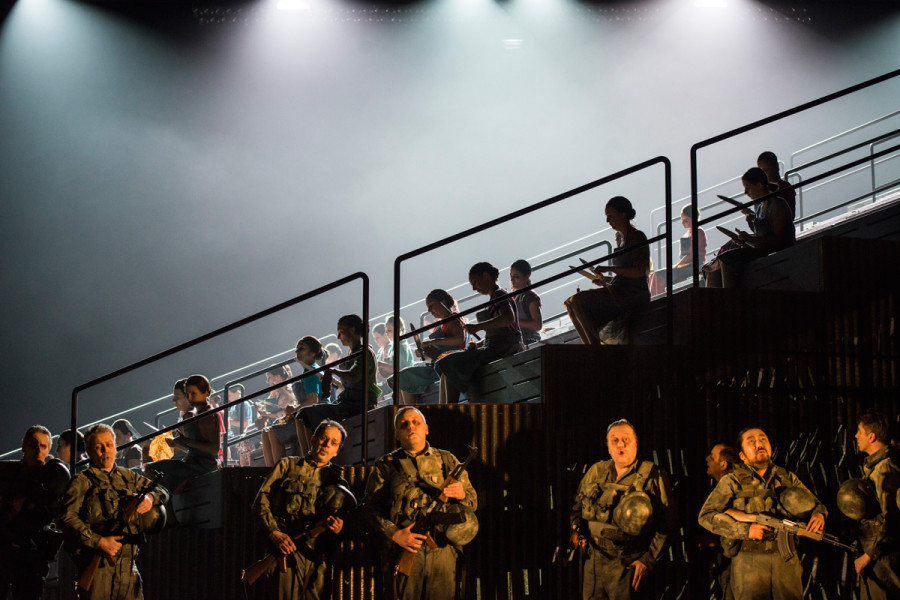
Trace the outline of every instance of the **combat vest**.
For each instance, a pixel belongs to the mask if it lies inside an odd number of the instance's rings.
[[[734,497],[731,508],[751,514],[757,514],[764,513],[770,516],[785,516],[780,514],[777,492],[779,488],[791,485],[790,473],[786,468],[772,465],[773,471],[768,481],[768,485],[759,479],[751,468],[739,464],[732,472],[738,484],[738,489]],[[742,540],[722,537],[721,540],[724,556],[732,558],[741,550]],[[766,535],[765,540],[769,541],[772,535]]]
[[[336,484],[348,485],[341,475],[341,468],[330,463],[321,469],[319,478],[300,474],[305,463],[305,458],[292,458],[292,465],[282,478],[273,486],[271,504],[271,510],[280,531],[293,536],[302,532],[312,523],[316,515],[316,503],[321,488]]]
[[[115,526],[120,507],[124,509],[133,494],[137,493],[138,489],[134,483],[126,481],[124,473],[133,473],[127,469],[120,467],[114,467],[105,480],[92,469],[82,472],[78,476],[87,478],[92,484],[87,490],[78,515],[80,519],[90,527],[92,531],[103,536],[109,534]],[[136,518],[128,526],[128,533],[138,533],[138,528]]]
[[[618,483],[611,481],[596,483],[593,490],[582,498],[582,518],[588,521],[588,526],[595,543],[599,543],[602,537],[617,542],[626,542],[633,539],[612,522],[612,515],[615,508],[624,496],[636,492],[643,492],[647,480],[655,464],[651,461],[641,461],[637,470],[625,476],[622,481],[630,479],[630,483]]]
[[[427,473],[424,478],[417,468],[414,460],[401,448],[385,457],[392,473],[389,483],[391,504],[388,518],[402,529],[413,522],[436,501],[431,494],[438,489],[452,470],[455,464],[452,454],[448,451],[431,448],[441,459],[441,473]],[[444,510],[443,505],[433,510]]]

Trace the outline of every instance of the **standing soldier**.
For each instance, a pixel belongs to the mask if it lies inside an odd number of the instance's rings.
[[[470,542],[478,531],[474,513],[477,507],[477,497],[466,472],[462,471],[457,480],[442,489],[447,501],[442,503],[435,492],[460,462],[449,452],[433,448],[427,443],[428,427],[424,416],[417,408],[406,406],[399,409],[394,418],[395,436],[402,447],[379,459],[367,482],[364,504],[366,518],[373,530],[381,534],[387,546],[382,563],[385,570],[385,584],[393,579],[393,598],[400,600],[451,600],[457,596],[457,562],[462,546]],[[449,518],[437,520],[432,537],[412,530],[417,521],[432,513]],[[399,560],[405,551],[414,555],[408,576],[399,572]]]
[[[11,588],[14,600],[37,600],[41,598],[45,579],[49,570],[49,565],[58,551],[59,539],[51,524],[59,509],[59,498],[69,481],[69,471],[58,458],[45,462],[51,448],[51,434],[44,426],[36,425],[27,430],[22,441],[23,457],[21,461],[0,461],[0,598],[6,599]]]
[[[254,503],[254,511],[277,554],[283,557],[284,571],[277,567],[278,577],[269,577],[270,592],[267,597],[282,600],[316,599],[331,597],[326,557],[333,554],[335,537],[330,535],[318,535],[326,530],[339,535],[344,525],[337,511],[348,501],[355,506],[355,502],[346,482],[341,475],[341,468],[330,462],[338,453],[346,437],[346,431],[338,422],[324,419],[317,427],[313,434],[310,451],[305,457],[285,457],[277,463],[260,489]]]
[[[582,586],[584,599],[634,599],[662,554],[669,533],[675,530],[677,517],[667,475],[652,462],[638,460],[638,437],[632,425],[623,418],[608,425],[606,437],[611,460],[596,463],[587,471],[578,488],[571,520],[573,529],[584,535],[583,546],[587,553]]]
[[[731,558],[724,556],[720,537],[702,530],[699,539],[700,551],[703,565],[708,568],[708,575],[715,580],[717,589],[712,590],[714,597],[726,600],[733,600],[733,594],[729,588],[730,568]],[[737,449],[722,443],[714,445],[706,459],[707,467],[707,474],[712,478],[714,487],[727,474],[733,471],[735,464],[739,461]]]
[[[859,416],[856,437],[859,450],[868,455],[863,466],[865,478],[861,480],[855,479],[844,483],[838,493],[838,506],[846,516],[859,522],[859,540],[864,553],[855,560],[855,569],[860,578],[861,598],[876,600],[900,597],[900,509],[897,502],[900,485],[900,468],[891,458],[889,452],[889,422],[882,414],[871,411]]]
[[[135,496],[151,482],[135,472],[116,465],[116,445],[114,431],[104,423],[89,428],[85,438],[90,467],[73,478],[63,496],[60,524],[66,537],[66,548],[72,555],[79,574],[86,569],[96,554],[102,557],[90,586],[89,597],[102,600],[139,600],[143,598],[141,578],[135,562],[138,552],[136,544],[143,540],[142,525],[145,521],[137,516],[126,524],[122,524],[122,514],[126,505],[133,500],[139,500],[136,512],[149,518],[151,509],[164,503],[169,495],[161,487],[139,499]]]
[[[812,515],[806,527],[808,531],[815,533],[824,530],[826,509],[792,472],[771,462],[771,445],[764,431],[758,428],[746,428],[738,434],[739,456],[743,463],[735,466],[733,472],[724,476],[705,501],[699,515],[699,523],[711,532],[721,536],[726,556],[732,556],[730,587],[736,600],[773,598],[802,599],[802,569],[796,548],[796,535],[789,538],[793,556],[786,562],[780,554],[771,528],[757,523],[739,522],[725,512],[731,509],[750,514],[764,514],[789,519],[802,518],[811,511]]]

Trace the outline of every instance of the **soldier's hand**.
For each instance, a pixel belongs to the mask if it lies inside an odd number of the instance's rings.
[[[754,523],[752,525],[751,523],[748,537],[752,540],[762,540],[765,532],[771,530],[771,528],[767,526]]]
[[[296,547],[291,537],[284,533],[276,530],[270,533],[269,538],[282,554],[289,554],[296,551]]]
[[[854,560],[854,565],[857,575],[862,575],[862,573],[871,561],[871,557],[866,553]]]
[[[630,569],[634,568],[634,573],[632,583],[633,590],[638,590],[649,570],[648,567],[638,560],[627,567]]]
[[[816,533],[822,531],[825,526],[825,518],[821,513],[817,513],[811,517],[807,525],[806,529],[812,533]]]
[[[392,540],[402,548],[405,550],[416,553],[426,539],[425,535],[412,532],[411,530],[414,524],[411,524],[407,527],[399,530],[392,536]]]
[[[331,516],[326,519],[325,526],[331,531],[336,534],[338,534],[341,532],[343,525],[343,520],[335,516]]]
[[[141,501],[136,510],[137,514],[144,514],[148,512],[152,508],[153,504],[153,498],[149,495],[144,495]]]
[[[443,490],[444,495],[448,498],[452,498],[461,500],[465,498],[465,491],[462,484],[460,482],[456,482],[449,485]]]
[[[113,559],[122,547],[121,541],[124,536],[108,536],[101,538],[98,544],[98,549],[105,554],[111,557]]]

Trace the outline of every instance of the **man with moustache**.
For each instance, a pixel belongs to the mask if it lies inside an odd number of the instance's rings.
[[[723,546],[737,550],[732,560],[730,587],[736,600],[767,599],[802,599],[803,589],[801,578],[802,570],[796,546],[795,535],[789,538],[795,554],[786,562],[779,552],[772,528],[754,523],[739,522],[725,512],[731,508],[750,514],[764,514],[779,518],[798,519],[801,515],[790,514],[782,504],[784,494],[779,498],[777,491],[797,487],[814,505],[806,529],[812,532],[823,531],[827,511],[794,474],[771,462],[771,447],[768,437],[762,429],[751,427],[741,431],[738,436],[742,464],[736,465],[733,472],[722,477],[701,508],[698,522],[711,532],[723,537]]]
[[[872,511],[859,520],[859,539],[863,554],[855,559],[854,566],[860,578],[861,600],[877,600],[900,597],[900,508],[897,501],[900,484],[900,468],[890,455],[889,436],[889,422],[885,416],[874,410],[861,415],[857,421],[858,429],[855,436],[860,451],[867,455],[863,467],[865,478],[870,483],[878,503],[873,503]]]
[[[73,477],[62,498],[63,511],[59,523],[66,537],[65,548],[72,555],[79,574],[83,571],[97,552],[114,560],[113,565],[102,559],[89,591],[89,598],[107,600],[139,600],[143,599],[141,578],[135,562],[138,552],[137,543],[141,538],[139,519],[135,516],[123,531],[118,531],[120,513],[126,504],[150,482],[134,471],[116,465],[116,446],[114,430],[105,424],[99,424],[90,428],[84,437],[90,464],[89,468]],[[168,495],[164,489],[159,488],[142,498],[136,512],[141,515],[164,503]]]
[[[38,600],[42,596],[45,579],[49,571],[49,563],[55,557],[59,544],[57,536],[50,530],[50,526],[59,509],[59,498],[69,479],[69,471],[59,459],[47,460],[51,447],[51,434],[44,426],[36,425],[27,429],[22,442],[22,460],[0,461],[0,598],[6,599],[10,590],[14,600]]]
[[[667,474],[652,462],[638,460],[638,437],[632,425],[625,419],[612,422],[607,429],[606,440],[611,459],[596,463],[587,471],[578,488],[571,518],[572,528],[584,536],[583,548],[586,552],[582,590],[584,599],[636,599],[662,553],[669,534],[677,529],[677,516]]]
[[[318,425],[313,434],[309,453],[304,457],[285,457],[277,463],[261,487],[254,503],[254,513],[272,545],[288,559],[285,573],[278,569],[269,579],[270,591],[267,597],[287,600],[330,598],[327,557],[334,552],[334,536],[327,535],[312,536],[309,531],[320,521],[324,528],[334,534],[340,534],[344,521],[336,514],[323,515],[319,505],[326,494],[334,492],[333,486],[350,487],[341,475],[341,468],[331,463],[346,439],[346,431],[338,422],[326,419]]]
[[[393,597],[398,600],[450,600],[457,597],[457,562],[462,545],[469,542],[477,529],[474,513],[477,507],[477,497],[466,472],[462,472],[458,481],[444,488],[443,493],[449,500],[432,508],[432,503],[439,502],[423,490],[438,487],[459,462],[450,452],[433,448],[427,441],[429,430],[423,413],[413,406],[404,406],[397,411],[394,420],[395,437],[402,447],[379,459],[367,482],[364,502],[365,516],[371,528],[381,536],[388,548],[382,557],[386,580],[393,579]],[[434,537],[437,547],[432,548],[425,544],[426,536],[412,531],[415,522],[427,509],[439,512],[458,510],[465,515],[466,521],[458,524],[437,526]],[[414,563],[408,576],[393,571],[403,551],[414,552]]]

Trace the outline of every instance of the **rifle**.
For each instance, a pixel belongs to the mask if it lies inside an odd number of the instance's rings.
[[[260,560],[243,570],[241,574],[241,579],[247,582],[248,585],[252,585],[274,564],[278,561],[281,572],[286,572],[287,566],[287,555],[283,554],[277,556],[274,554],[267,554],[264,558]],[[307,539],[315,539],[327,529],[325,525],[326,520],[322,520],[312,527],[305,531],[291,538],[295,543],[299,543]]]
[[[443,513],[436,514],[432,511],[440,504],[446,504],[449,500],[443,492],[448,486],[458,482],[467,465],[476,455],[478,448],[473,446],[469,446],[469,454],[463,462],[458,464],[437,489],[436,501],[431,503],[420,515],[416,520],[411,529],[412,533],[424,534],[426,537],[425,542],[430,549],[437,549],[437,544],[430,533],[436,524],[443,524],[462,523],[466,517],[460,513],[453,514]],[[408,576],[411,572],[416,552],[404,549],[395,568],[395,575],[401,573]]]
[[[283,554],[278,555],[271,553],[242,571],[240,578],[249,585],[253,585],[275,562],[279,562],[279,567],[282,573],[287,571],[287,555]],[[327,530],[327,517],[291,538],[296,543],[317,538]],[[348,508],[352,511],[357,505],[356,500],[352,493],[345,486],[338,484],[335,486],[343,492],[343,499],[328,517],[336,516]]]
[[[793,557],[793,553],[790,548],[789,535],[792,534],[819,542],[823,542],[842,549],[847,552],[855,552],[859,543],[855,541],[850,545],[841,542],[838,537],[822,531],[814,533],[807,530],[806,523],[777,518],[763,514],[750,514],[734,509],[729,509],[724,512],[739,522],[754,523],[770,527],[775,533],[779,551],[785,563]]]
[[[132,497],[124,508],[120,509],[116,522],[120,529],[125,529],[132,519],[144,497],[158,487],[158,483],[163,474],[151,470],[152,474],[147,484]],[[105,559],[110,566],[115,566],[116,559],[96,550],[87,566],[82,572],[76,583],[76,597],[86,597],[91,587],[98,568],[99,568],[101,559]]]

